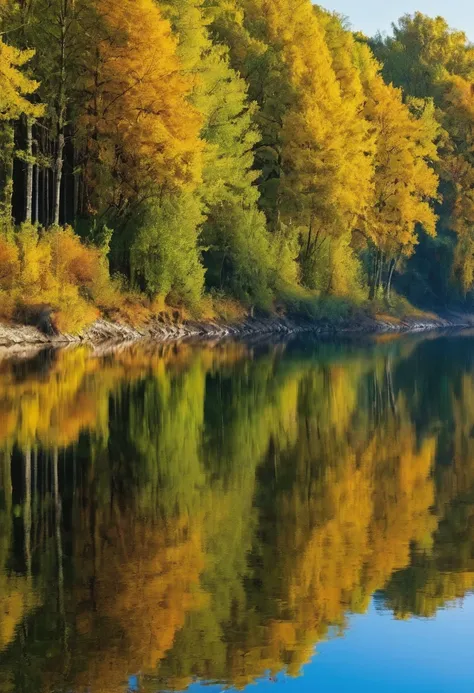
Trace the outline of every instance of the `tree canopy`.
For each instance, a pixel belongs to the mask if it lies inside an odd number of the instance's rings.
[[[40,238],[49,227],[70,226],[86,245],[100,247],[106,270],[87,297],[74,280],[71,292],[78,290],[101,314],[129,316],[128,305],[142,316],[167,303],[197,315],[214,300],[235,298],[248,310],[305,310],[316,316],[321,305],[392,307],[392,287],[423,308],[471,301],[474,272],[472,141],[474,50],[462,32],[452,30],[442,18],[431,19],[419,13],[402,17],[389,36],[370,39],[353,32],[341,17],[305,0],[127,0],[118,4],[109,0],[36,0],[26,3],[4,0],[1,5],[0,82],[0,177],[5,273],[10,275],[16,228],[32,224]],[[6,318],[17,315],[23,300],[18,293],[18,276],[4,290]],[[67,325],[66,305],[58,299],[55,306]],[[83,318],[70,326],[75,329],[93,314],[84,306]]]

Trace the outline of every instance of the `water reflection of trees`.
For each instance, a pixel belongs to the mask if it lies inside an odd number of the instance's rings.
[[[250,349],[239,344],[210,347],[135,347],[97,356],[85,348],[41,354],[34,361],[2,362],[0,373],[0,691],[125,690],[127,676],[139,673],[142,689],[185,688],[195,677],[243,686],[257,677],[285,670],[296,676],[320,640],[343,628],[349,612],[364,612],[374,591],[377,604],[392,609],[398,617],[430,614],[474,587],[474,468],[473,464],[474,384],[469,342],[460,338],[447,341],[393,341],[367,347],[324,345]]]

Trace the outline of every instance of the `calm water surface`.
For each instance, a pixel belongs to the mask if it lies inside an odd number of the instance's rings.
[[[86,348],[43,352],[27,357],[0,355],[0,692],[108,693],[217,690],[255,685],[259,693],[280,688],[287,693],[365,691],[474,692],[474,335],[434,335],[342,344],[305,341],[274,345],[139,346],[95,352]]]

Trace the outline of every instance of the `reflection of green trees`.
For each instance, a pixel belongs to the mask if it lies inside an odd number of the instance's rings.
[[[319,640],[344,627],[347,612],[364,612],[373,593],[399,616],[428,615],[474,586],[474,473],[473,458],[474,393],[469,342],[411,339],[367,345],[296,344],[251,350],[237,345],[156,348],[139,346],[113,354],[94,355],[86,349],[48,354],[32,363],[3,363],[0,416],[11,423],[2,430],[0,469],[0,609],[10,615],[0,628],[0,691],[59,691],[90,686],[93,691],[124,691],[127,675],[140,672],[142,689],[185,688],[195,677],[243,685],[268,672],[298,673]],[[453,350],[454,359],[443,358],[444,350]]]

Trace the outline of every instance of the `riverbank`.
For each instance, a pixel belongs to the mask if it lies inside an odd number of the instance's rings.
[[[240,338],[262,335],[289,335],[301,333],[308,333],[324,335],[405,332],[412,332],[454,328],[474,327],[474,315],[451,313],[444,316],[432,314],[422,314],[400,318],[387,315],[370,316],[366,315],[330,321],[318,321],[305,318],[292,318],[273,315],[262,317],[250,317],[237,321],[175,321],[156,318],[139,328],[102,319],[98,320],[80,334],[74,335],[68,334],[46,335],[35,327],[23,325],[8,325],[0,324],[0,347],[32,345],[61,345],[85,343],[97,344],[109,342],[131,342],[146,339],[158,342],[171,342],[189,339],[222,339],[231,337]]]

